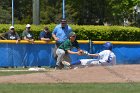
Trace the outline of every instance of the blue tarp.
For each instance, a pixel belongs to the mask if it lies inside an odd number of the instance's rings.
[[[4,44],[6,43],[2,44],[1,42],[0,47],[0,67],[11,66],[48,66],[52,67],[55,66],[55,60],[53,56],[53,50],[55,46],[54,44]],[[113,47],[113,51],[116,55],[117,60],[117,64],[139,64],[140,62],[140,45],[114,45]],[[91,49],[92,49],[92,53],[98,53],[98,52],[102,51],[103,48],[102,45],[98,45],[94,44]],[[74,55],[70,55],[72,59],[72,61],[74,61],[85,58],[91,58],[88,56],[82,56]],[[81,49],[89,51],[91,51],[89,47],[89,44],[80,44]],[[73,51],[76,51],[76,49],[73,49]]]

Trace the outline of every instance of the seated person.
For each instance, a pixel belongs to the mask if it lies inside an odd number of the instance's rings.
[[[30,29],[31,27],[31,25],[29,24],[26,25],[26,29],[27,30],[23,31],[22,36],[23,39],[28,41],[32,43],[34,43],[34,39],[33,36],[34,36]]]
[[[39,39],[47,42],[51,40],[52,35],[49,30],[48,27],[45,27],[43,31],[40,32]]]
[[[17,40],[16,42],[17,44],[20,40],[20,38],[17,32],[15,32],[14,26],[10,26],[9,31],[5,33],[4,32],[4,37],[8,40]]]
[[[109,42],[107,42],[103,45],[105,49],[106,50],[104,50],[99,53],[95,54],[89,54],[89,53],[86,55],[94,57],[98,57],[98,59],[81,59],[81,60],[69,63],[70,62],[65,61],[61,62],[66,66],[69,66],[81,64],[82,65],[115,65],[116,63],[116,57],[114,53],[113,54],[112,49],[113,45]]]

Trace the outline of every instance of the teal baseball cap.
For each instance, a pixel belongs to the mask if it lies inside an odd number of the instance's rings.
[[[69,37],[76,35],[76,33],[74,32],[70,32],[69,35]]]

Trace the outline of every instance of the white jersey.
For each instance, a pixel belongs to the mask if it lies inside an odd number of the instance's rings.
[[[105,51],[101,51],[99,54],[99,62],[103,63],[106,62],[113,64],[116,64],[116,57],[114,53],[112,51],[108,50],[103,50]]]
[[[81,60],[81,65],[87,65],[94,64],[98,64],[111,65],[115,65],[116,63],[116,56],[115,55],[112,51],[108,50],[103,50],[105,51],[100,51],[102,52],[98,53],[99,54],[99,58],[97,59],[81,59],[80,62]]]

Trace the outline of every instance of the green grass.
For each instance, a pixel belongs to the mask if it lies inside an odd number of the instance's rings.
[[[18,71],[20,72],[16,71],[9,71],[11,72],[8,71],[6,72],[0,72],[0,76],[5,76],[16,75],[25,74],[38,73],[44,73],[41,71],[37,72],[33,71]]]
[[[22,67],[18,67],[18,68],[0,68],[0,76],[20,75],[19,74],[31,74],[31,73],[42,73],[47,71],[27,71],[29,68],[22,68]],[[51,70],[52,68],[48,68],[48,67],[42,67],[49,70],[48,71]],[[6,70],[19,70],[19,71],[6,71]],[[23,70],[26,70],[26,71],[23,71]],[[1,70],[3,70],[1,71]],[[22,70],[20,71],[20,70]]]
[[[83,84],[0,84],[0,93],[139,93],[140,91],[140,83],[128,84],[130,83],[93,83],[85,84],[81,83]]]

